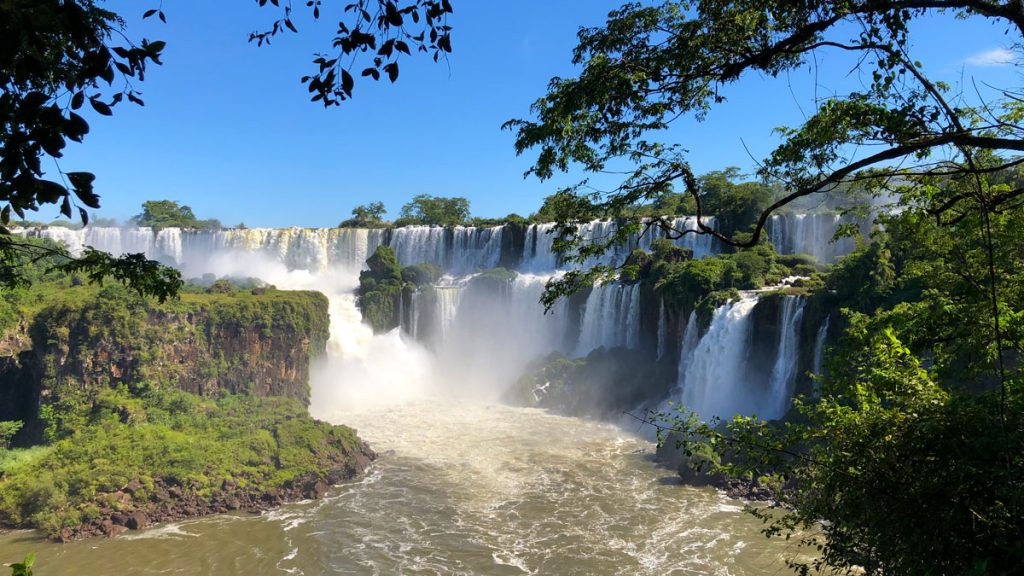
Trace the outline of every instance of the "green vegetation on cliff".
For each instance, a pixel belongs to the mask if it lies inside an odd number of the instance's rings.
[[[144,201],[142,207],[143,211],[131,219],[132,223],[139,226],[150,227],[157,230],[170,227],[204,230],[216,230],[222,227],[220,221],[216,219],[199,220],[190,207],[173,200],[156,200],[154,201]]]
[[[705,321],[709,318],[714,308],[737,296],[739,290],[755,290],[779,283],[788,276],[813,274],[816,269],[813,260],[805,256],[779,256],[770,244],[762,243],[751,249],[715,255],[695,260],[689,250],[675,246],[669,240],[661,239],[652,243],[652,254],[635,251],[623,273],[624,280],[638,280],[647,284],[660,296],[667,309],[678,312],[684,317],[695,309]]]
[[[254,509],[306,494],[305,484],[331,482],[356,475],[372,455],[351,429],[315,421],[306,412],[310,360],[325,352],[329,321],[326,298],[321,293],[280,291],[269,287],[241,288],[220,280],[208,287],[188,286],[178,298],[161,304],[146,300],[118,284],[86,287],[72,277],[39,273],[33,286],[3,293],[4,310],[0,346],[0,525],[39,528],[62,539],[117,532],[110,520],[138,512],[155,521],[237,508]]]
[[[197,394],[214,395],[220,392],[278,395],[309,401],[308,377],[310,360],[324,353],[328,336],[327,299],[320,293],[267,289],[187,290],[177,299],[160,304],[143,298],[115,283],[101,287],[77,285],[74,277],[38,282],[30,289],[8,294],[7,334],[9,362],[0,366],[0,375],[9,382],[0,388],[0,399],[27,395],[43,399],[41,411],[70,402],[57,410],[61,419],[77,419],[75,407],[97,389],[123,384],[131,388],[145,383],[179,388]],[[40,431],[29,421],[26,433],[38,435]],[[27,386],[36,387],[36,391],[24,391]],[[21,382],[21,391],[11,382]]]
[[[357,303],[364,319],[373,329],[375,333],[387,332],[400,324],[398,313],[401,302],[403,286],[402,270],[392,249],[385,245],[380,245],[366,261],[368,269],[361,272]]]
[[[249,395],[226,395],[214,400],[177,390],[143,386],[133,391],[123,386],[99,390],[89,402],[83,419],[61,439],[47,445],[24,449],[0,450],[0,525],[40,528],[51,536],[109,514],[150,508],[150,504],[163,504],[167,497],[157,494],[154,480],[207,499],[228,485],[243,492],[260,493],[306,475],[327,478],[331,469],[344,465],[364,450],[353,430],[312,420],[301,403],[287,398],[261,398]],[[124,488],[132,482],[139,484],[126,498]]]

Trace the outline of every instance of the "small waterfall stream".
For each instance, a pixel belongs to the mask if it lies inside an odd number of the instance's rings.
[[[794,297],[790,296],[783,299],[780,323],[781,328],[775,362],[772,371],[768,390],[769,394],[766,405],[765,416],[777,418],[783,416],[788,408],[789,402],[792,395],[792,384],[798,362],[800,329],[805,302],[804,298],[798,296]]]
[[[746,367],[751,335],[751,314],[758,301],[757,295],[745,295],[741,299],[724,305],[715,310],[708,330],[701,338],[687,362],[687,368],[683,374],[681,402],[705,419],[720,416],[727,418],[735,414],[747,414],[757,412],[761,402],[744,385],[747,380]]]

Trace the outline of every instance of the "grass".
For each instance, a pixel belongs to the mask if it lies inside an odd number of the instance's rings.
[[[279,486],[300,475],[312,473],[325,476],[330,468],[350,458],[360,445],[354,430],[313,420],[300,402],[284,398],[261,398],[244,395],[229,395],[214,401],[179,391],[150,389],[135,394],[123,388],[103,390],[93,398],[88,421],[70,435],[47,446],[0,451],[0,522],[12,526],[38,528],[52,535],[65,526],[76,526],[97,516],[99,509],[124,507],[111,495],[132,480],[139,481],[143,487],[132,496],[139,504],[147,501],[155,477],[206,497],[229,480],[241,489],[263,490]]]

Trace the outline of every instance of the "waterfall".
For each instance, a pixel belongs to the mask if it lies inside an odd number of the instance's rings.
[[[582,357],[600,347],[641,347],[640,285],[616,283],[593,287],[578,311],[562,298],[547,316],[539,302],[547,282],[565,273],[553,247],[553,224],[534,224],[525,228],[521,254],[506,254],[508,262],[518,262],[517,273],[506,281],[499,275],[477,273],[502,263],[502,247],[509,248],[510,228],[408,226],[392,230],[284,228],[229,229],[213,231],[103,227],[14,229],[17,234],[61,241],[75,254],[90,246],[116,254],[138,252],[178,267],[187,278],[203,275],[258,277],[283,289],[320,289],[331,301],[330,379],[349,378],[344,388],[365,381],[379,389],[381,398],[411,394],[410,382],[433,382],[497,394],[531,362],[554,351]],[[705,334],[701,336],[696,312],[689,314],[681,341],[677,380],[682,400],[704,416],[755,413],[768,418],[780,416],[787,405],[796,367],[803,299],[784,299],[774,364],[750,362],[755,343],[751,343],[751,312],[757,304],[757,295],[749,294],[716,310]],[[392,334],[375,336],[362,322],[353,294],[366,258],[384,242],[392,248],[402,266],[431,261],[447,273],[441,281],[402,300],[401,329]],[[788,250],[812,237],[826,234],[829,220],[815,216],[789,215],[771,223],[771,240]],[[596,262],[620,262],[634,249],[650,250],[654,241],[667,235],[654,227],[642,236],[635,236]],[[716,243],[708,235],[688,234],[670,240],[702,257],[716,253]],[[662,301],[658,308],[656,357],[663,359],[670,348],[668,313]],[[581,235],[593,242],[601,241],[617,230],[614,221],[596,221],[580,224]],[[677,231],[698,229],[694,216],[671,220]],[[820,343],[815,352],[815,366],[820,366]],[[425,343],[433,356],[416,344]],[[408,371],[396,365],[408,361]]]
[[[833,238],[840,224],[854,221],[834,213],[787,213],[770,216],[767,228],[769,239],[777,252],[781,254],[808,254],[821,263],[829,263],[855,249],[856,243],[854,239],[845,237],[833,242]]]
[[[614,283],[594,286],[585,304],[579,342],[576,351],[577,355],[584,356],[591,351],[600,347],[610,348],[620,346],[635,348],[639,345],[639,284],[627,284]]]
[[[665,345],[667,337],[666,333],[666,313],[663,299],[659,299],[659,311],[657,331],[657,338],[656,359],[660,361],[664,355],[665,349]]]
[[[525,272],[542,273],[557,270],[559,263],[559,257],[554,253],[553,245],[555,238],[553,223],[530,225],[527,229],[525,237],[523,254],[521,261],[520,269]]]
[[[693,353],[699,341],[696,311],[694,309],[689,315],[681,342],[678,366],[677,385],[677,390],[681,390],[687,373],[692,360]]]
[[[64,243],[72,254],[79,254],[86,245],[117,255],[128,253],[144,253],[148,257],[179,267],[187,275],[195,275],[210,271],[210,259],[230,260],[231,256],[262,257],[269,261],[282,263],[290,269],[320,271],[335,267],[361,269],[368,255],[383,241],[383,230],[290,228],[280,229],[259,228],[201,231],[166,228],[156,231],[149,228],[106,228],[86,227],[79,230],[52,227],[20,231],[27,236],[46,238]]]
[[[682,389],[682,403],[705,419],[720,416],[727,419],[736,414],[750,414],[758,412],[761,404],[760,398],[745,386],[748,374],[746,369],[751,336],[751,314],[758,301],[756,295],[745,295],[741,299],[721,306],[715,310],[708,330],[698,343],[687,362]]]
[[[435,264],[450,273],[463,274],[496,267],[500,260],[502,239],[504,226],[482,228],[458,226],[451,228],[432,226],[406,226],[392,230],[389,246],[393,249],[400,264],[404,266],[427,262]]]
[[[819,328],[816,335],[813,359],[813,373],[817,375],[822,375],[824,348],[828,333],[830,316],[826,316],[822,324]]]
[[[798,361],[800,328],[806,299],[798,296],[787,296],[783,298],[780,314],[780,332],[777,352],[769,383],[769,396],[764,416],[768,418],[778,418],[786,413],[792,393],[792,384]]]
[[[747,293],[738,300],[719,307],[715,311],[707,331],[694,346],[690,343],[696,340],[695,315],[691,315],[683,341],[678,380],[682,403],[706,420],[716,416],[728,419],[738,414],[757,415],[766,419],[780,419],[786,412],[792,393],[792,384],[798,363],[799,334],[805,300],[800,297],[784,296],[781,304],[778,337],[774,344],[771,372],[765,374],[752,359],[756,346],[763,346],[764,342],[753,342],[753,312],[759,302],[757,293]]]
[[[559,301],[548,315],[538,301],[550,276],[519,274],[500,286],[489,280],[481,282],[477,276],[464,279],[465,285],[448,304],[442,303],[450,312],[452,319],[446,321],[445,335],[434,342],[440,379],[464,395],[481,395],[493,399],[518,378],[527,364],[556,350],[566,352],[567,313],[565,301]]]

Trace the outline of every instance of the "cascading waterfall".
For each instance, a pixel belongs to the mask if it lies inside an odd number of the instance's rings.
[[[831,263],[837,258],[853,251],[856,246],[856,240],[846,237],[833,242],[833,238],[840,224],[853,221],[834,213],[789,213],[770,216],[768,223],[768,236],[776,251],[781,254],[808,254],[821,263]]]
[[[544,315],[538,301],[546,283],[563,267],[553,249],[553,224],[534,224],[525,229],[521,254],[502,254],[511,243],[505,226],[487,228],[411,226],[392,230],[268,228],[197,231],[168,228],[155,232],[148,228],[21,229],[19,233],[64,242],[73,253],[89,246],[114,253],[139,252],[179,267],[188,278],[204,274],[259,277],[282,288],[320,289],[331,298],[333,362],[345,365],[331,369],[393,384],[379,388],[397,396],[403,380],[425,380],[374,367],[384,375],[353,366],[387,354],[409,357],[420,374],[428,370],[426,356],[412,341],[424,341],[435,354],[433,370],[463,387],[499,390],[501,377],[516,374],[530,361],[555,350],[582,357],[598,347],[640,347],[640,285],[611,284],[593,287],[578,318],[570,318],[565,300],[559,301],[551,315]],[[703,414],[761,411],[764,416],[776,416],[789,399],[770,401],[766,393],[743,398],[743,375],[749,344],[749,314],[757,298],[750,295],[718,310],[706,335],[701,339],[695,313],[689,316],[680,346],[679,383],[684,399]],[[366,257],[384,242],[394,249],[402,266],[432,261],[450,275],[427,291],[413,295],[402,317],[403,330],[413,338],[405,342],[398,333],[375,338],[361,323],[353,292]],[[779,399],[792,378],[801,305],[782,324],[778,357],[771,376]],[[828,233],[787,214],[785,222],[772,222],[772,239],[784,252],[800,249],[811,238]],[[472,273],[506,263],[519,272],[498,291],[478,285]],[[666,233],[654,227],[648,233],[614,249],[602,262],[619,261],[635,249],[647,250]],[[671,240],[675,245],[690,248],[698,258],[717,252],[711,236],[690,233]],[[597,242],[615,232],[615,222],[597,221],[581,224],[581,235]],[[657,357],[663,357],[668,348],[666,311],[659,305]],[[674,218],[671,225],[679,231],[697,230],[695,217]],[[744,343],[725,351],[725,342]]]
[[[500,283],[480,276],[468,278],[452,308],[454,312],[444,338],[433,341],[440,378],[462,395],[495,399],[518,377],[528,362],[556,350],[566,351],[568,326],[565,301],[558,301],[548,315],[539,303],[541,295],[550,276],[519,274],[513,278]]]
[[[828,333],[830,316],[826,316],[823,322],[819,328],[816,335],[813,359],[813,373],[820,376],[823,372],[823,364],[824,348]]]
[[[699,341],[697,318],[696,310],[690,312],[681,341],[680,354],[678,365],[677,390],[681,390],[681,386],[685,381],[685,377],[692,361],[693,353]]]
[[[767,417],[781,417],[788,408],[789,400],[792,395],[792,385],[798,361],[800,328],[806,299],[798,296],[785,296],[782,301],[780,324],[781,328],[775,362],[773,367],[769,384],[767,408],[766,414],[775,415]]]
[[[708,330],[700,340],[687,363],[689,367],[683,373],[682,402],[706,420],[716,416],[728,418],[735,414],[748,414],[757,412],[761,405],[760,399],[745,387],[747,372],[746,368],[751,336],[751,314],[758,301],[757,295],[744,295],[741,299],[721,306],[715,310]]]
[[[802,297],[784,296],[780,307],[779,334],[775,346],[771,372],[766,376],[751,367],[753,351],[757,343],[753,341],[753,313],[759,302],[759,293],[745,293],[739,300],[717,307],[706,332],[695,345],[690,344],[696,339],[694,324],[695,315],[691,315],[683,341],[679,368],[678,387],[682,403],[705,419],[717,417],[728,419],[737,414],[756,415],[768,419],[782,418],[788,408],[795,374],[798,364],[799,336],[805,302]]]
[[[558,256],[554,250],[553,244],[555,239],[554,224],[547,223],[530,225],[526,231],[523,254],[521,260],[520,269],[525,272],[542,273],[556,270],[560,263]]]
[[[394,251],[399,262],[403,265],[408,265],[428,262],[438,265],[450,273],[463,274],[496,267],[500,259],[504,226],[481,228],[457,226],[452,228],[432,226],[407,226],[392,230],[389,245]]]
[[[249,257],[256,255],[284,265],[289,269],[318,271],[339,267],[358,270],[363,266],[366,258],[383,240],[383,230],[292,228],[278,229],[260,228],[207,231],[183,230],[176,228],[165,228],[155,232],[149,228],[101,228],[87,227],[79,230],[52,227],[48,228],[21,230],[24,235],[63,242],[74,255],[88,246],[117,255],[125,253],[144,253],[149,257],[181,268],[187,276],[216,271],[210,265],[212,259],[225,258],[233,254]]]
[[[594,287],[589,295],[585,305],[579,343],[576,349],[577,355],[584,356],[591,351],[600,347],[609,348],[619,346],[630,348],[637,348],[639,341],[639,284],[626,284],[614,283]]]
[[[553,223],[530,225],[526,232],[520,270],[538,273],[556,271],[561,265],[561,260],[554,250],[553,245],[555,238]],[[673,231],[671,240],[674,245],[692,250],[694,258],[703,258],[718,252],[716,241],[712,236],[698,233],[697,219],[693,216],[671,218],[670,224]],[[609,265],[622,262],[635,249],[650,251],[654,240],[668,238],[670,234],[659,227],[653,227],[642,235],[635,235],[624,244],[611,246],[605,254],[590,258],[584,266],[592,266],[600,264]],[[614,221],[596,220],[578,225],[578,234],[585,243],[596,244],[608,241],[618,228]],[[714,226],[714,218],[707,217],[703,218],[705,225]]]
[[[657,338],[656,359],[661,360],[664,356],[667,337],[666,332],[666,314],[664,302],[663,300],[659,300],[659,311],[657,333]]]

